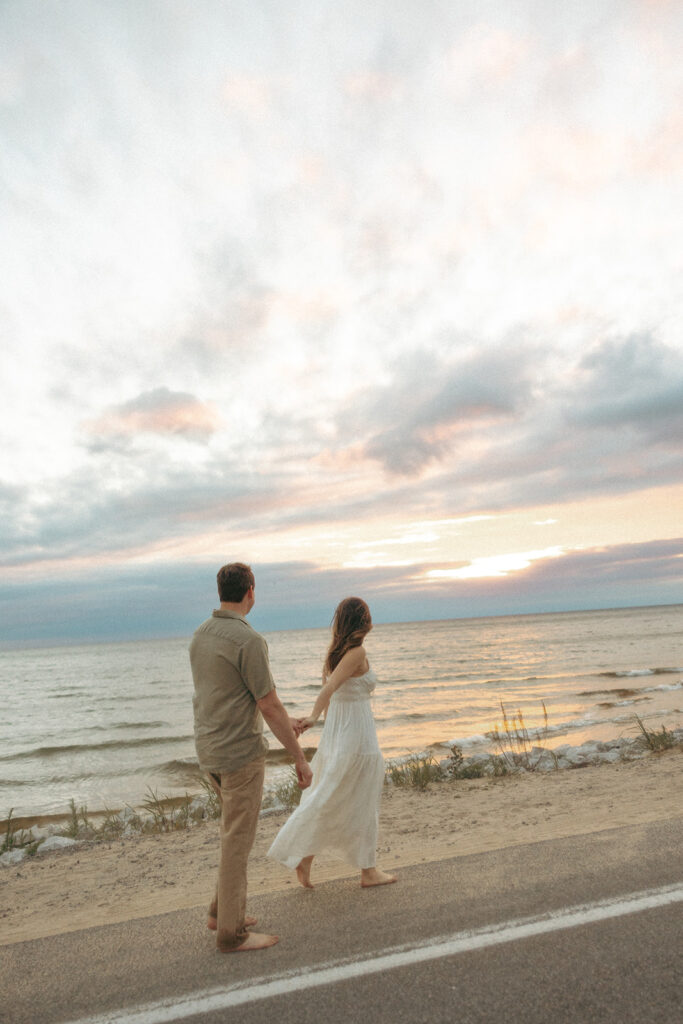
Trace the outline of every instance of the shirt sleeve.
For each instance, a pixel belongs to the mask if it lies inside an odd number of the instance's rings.
[[[256,701],[264,697],[276,687],[270,669],[267,644],[264,638],[256,634],[242,649],[241,672],[244,683]]]

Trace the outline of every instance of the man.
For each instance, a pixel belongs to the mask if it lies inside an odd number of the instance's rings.
[[[298,721],[289,717],[278,697],[270,670],[266,640],[245,621],[254,604],[254,576],[249,565],[233,563],[223,566],[217,576],[220,608],[195,631],[189,650],[195,693],[193,700],[196,750],[201,768],[208,774],[221,801],[221,848],[217,892],[209,910],[208,926],[217,931],[217,948],[222,952],[262,949],[276,944],[278,936],[246,931],[257,922],[246,916],[247,860],[254,841],[261,801],[267,744],[263,734],[263,718],[294,760],[300,788],[309,787],[313,775],[296,737],[302,731]]]

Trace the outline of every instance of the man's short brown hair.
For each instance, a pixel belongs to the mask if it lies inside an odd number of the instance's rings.
[[[250,566],[240,562],[224,565],[217,574],[218,593],[221,602],[234,603],[240,603],[249,589],[255,585],[255,578]]]

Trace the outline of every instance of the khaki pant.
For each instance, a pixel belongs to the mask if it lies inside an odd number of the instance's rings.
[[[220,861],[216,894],[209,910],[209,915],[217,919],[217,947],[222,950],[232,949],[244,943],[248,933],[245,924],[247,885],[247,862],[255,837],[261,803],[266,758],[262,757],[248,763],[237,771],[210,776],[213,786],[221,801],[220,849]]]

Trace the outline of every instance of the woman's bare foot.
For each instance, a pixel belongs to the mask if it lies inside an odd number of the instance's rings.
[[[310,876],[311,868],[314,857],[313,855],[302,859],[296,869],[297,878],[302,886],[304,887],[313,889],[314,887],[310,880]]]
[[[239,946],[229,949],[221,949],[218,946],[220,952],[230,953],[233,952],[258,950],[268,948],[276,944],[279,940],[279,936],[266,934],[253,933],[249,933],[247,939]]]
[[[217,919],[209,914],[207,921],[207,926],[210,930],[215,931],[217,930]],[[256,918],[248,916],[245,919],[245,926],[247,928],[256,926],[258,922]]]
[[[361,887],[370,887],[394,883],[397,881],[397,877],[388,874],[376,868],[370,868],[368,869],[361,869]]]

